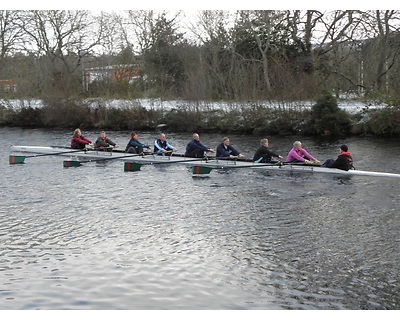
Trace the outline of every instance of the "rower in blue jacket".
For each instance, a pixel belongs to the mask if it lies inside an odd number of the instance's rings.
[[[243,155],[236,149],[230,144],[230,140],[228,137],[224,137],[221,144],[219,145],[218,146],[216,152],[216,157],[219,158],[228,158],[232,159],[240,157],[243,157]]]
[[[161,133],[159,139],[155,140],[154,143],[154,153],[158,154],[159,155],[164,155],[169,154],[169,156],[172,152],[176,152],[177,150],[167,141],[166,136],[164,133]]]
[[[128,153],[134,153],[139,154],[143,153],[143,149],[145,148],[149,148],[149,145],[141,143],[142,142],[138,141],[138,136],[136,132],[134,132],[131,134],[131,138],[126,147],[125,152]]]
[[[187,157],[202,158],[205,156],[205,152],[210,152],[214,153],[215,151],[212,149],[207,147],[200,143],[199,136],[199,134],[195,133],[193,135],[193,140],[192,140],[187,144],[186,149],[185,156]]]

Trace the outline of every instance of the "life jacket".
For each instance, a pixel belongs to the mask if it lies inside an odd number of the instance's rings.
[[[107,143],[108,139],[107,137],[103,138],[99,137],[99,139],[103,140],[104,143]],[[101,149],[106,148],[102,146],[101,146],[96,140],[96,146]]]
[[[345,156],[347,161],[347,167],[346,171],[347,171],[354,168],[353,163],[353,159],[350,153],[351,152],[343,152],[341,155]]]

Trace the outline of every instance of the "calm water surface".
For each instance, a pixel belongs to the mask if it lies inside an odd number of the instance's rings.
[[[400,213],[399,180],[389,178],[361,177],[346,178],[324,174],[278,173],[247,169],[232,171],[213,170],[207,177],[193,177],[189,168],[182,165],[158,166],[143,166],[141,172],[123,172],[123,161],[111,161],[107,163],[88,163],[78,168],[63,168],[62,163],[65,158],[53,156],[26,159],[23,165],[8,165],[9,150],[1,152],[0,255],[0,309],[301,309],[400,309]],[[399,172],[400,145],[397,140],[380,140],[368,138],[353,138],[345,141],[322,143],[309,139],[302,139],[306,149],[321,160],[336,156],[340,143],[347,143],[355,159],[356,169]],[[68,145],[71,132],[11,129],[1,128],[3,143],[17,145]],[[232,143],[248,156],[253,155],[260,137],[231,135]],[[286,155],[296,137],[270,137],[270,149]],[[192,134],[171,134],[169,141],[182,151]],[[129,136],[129,132],[108,132],[108,136],[124,148]],[[200,141],[215,148],[222,136],[203,134]],[[141,133],[140,141],[150,143],[156,135],[152,133]],[[84,132],[93,141],[96,137],[96,132]]]

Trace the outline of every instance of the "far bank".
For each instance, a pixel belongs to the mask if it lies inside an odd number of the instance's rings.
[[[93,129],[139,131],[165,129],[171,132],[184,132],[235,133],[254,135],[294,135],[317,136],[327,138],[355,135],[400,136],[400,108],[398,102],[381,103],[342,100],[338,101],[332,95],[326,95],[314,102],[234,102],[194,102],[182,101],[138,100],[107,101],[99,99],[93,100],[69,100],[23,101],[19,104],[15,101],[7,101],[3,100],[0,104],[0,126],[31,128],[63,128],[67,129],[82,128],[87,131]]]

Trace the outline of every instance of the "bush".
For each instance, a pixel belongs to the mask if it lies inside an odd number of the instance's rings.
[[[162,115],[162,111],[152,110],[148,110],[143,107],[139,106],[135,106],[133,107],[111,108],[101,107],[95,110],[97,119],[96,127],[100,127],[105,129],[120,130],[148,130],[154,129]]]
[[[368,113],[369,121],[365,123],[365,132],[373,135],[382,136],[396,136],[400,135],[400,107],[385,107],[387,108],[381,109],[370,110]]]
[[[323,137],[339,137],[351,134],[352,124],[349,114],[339,108],[336,100],[331,94],[327,94],[317,100],[316,104],[312,106],[311,117],[307,124],[305,133],[311,135],[315,135]]]
[[[12,110],[7,109],[3,110],[2,121],[2,125],[16,126],[28,128],[37,128],[42,127],[42,110],[40,109],[29,107],[21,107],[18,111]]]
[[[91,116],[91,112],[90,107],[77,101],[70,99],[46,99],[42,101],[44,105],[41,109],[43,112],[43,121],[42,126],[52,128],[54,127],[69,128],[75,128],[82,127],[89,128],[93,126],[93,120]]]
[[[393,104],[381,109],[364,109],[362,113],[352,116],[339,108],[334,97],[327,95],[318,100],[311,110],[285,106],[267,106],[257,103],[246,105],[233,105],[227,108],[215,109],[204,106],[196,106],[182,105],[177,108],[167,111],[152,109],[148,110],[140,105],[129,104],[121,107],[89,106],[89,101],[61,100],[46,100],[42,108],[22,107],[15,109],[0,105],[0,126],[15,126],[33,128],[75,128],[115,130],[153,130],[161,123],[165,123],[171,132],[210,132],[267,135],[289,135],[293,134],[316,135],[325,138],[333,138],[355,134],[370,134],[380,136],[400,136],[400,106],[393,100]]]
[[[283,134],[289,135],[301,132],[304,125],[304,117],[308,114],[304,111],[296,110],[292,108],[278,107],[267,107],[258,105],[250,108],[244,107],[242,109],[243,124],[241,126],[244,132],[256,134],[265,133],[270,135]]]
[[[201,112],[196,111],[189,108],[181,108],[177,109],[173,108],[165,114],[165,122],[172,131],[179,132],[192,132],[197,131],[205,126],[202,120]]]

